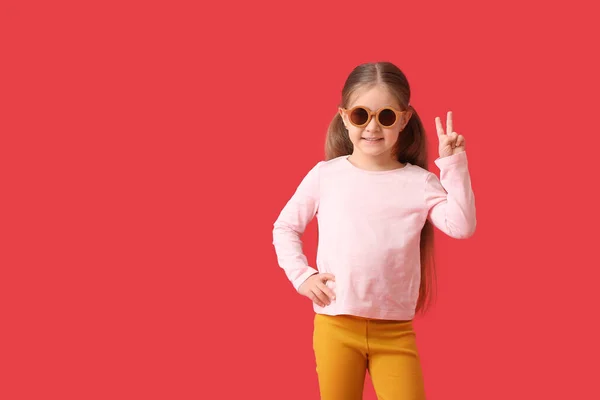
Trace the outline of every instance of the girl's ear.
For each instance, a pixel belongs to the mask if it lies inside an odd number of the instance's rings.
[[[408,124],[413,114],[412,110],[408,109],[406,112],[403,116],[402,127],[400,131],[403,131]]]
[[[339,107],[338,109],[338,113],[339,113],[346,128],[347,130],[348,128],[347,126],[346,115],[342,107]]]

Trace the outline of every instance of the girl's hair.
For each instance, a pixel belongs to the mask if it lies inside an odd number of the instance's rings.
[[[410,87],[407,79],[403,72],[394,64],[387,62],[378,62],[376,63],[367,63],[357,66],[349,75],[342,90],[342,97],[340,107],[347,108],[353,96],[357,90],[381,85],[385,86],[398,101],[403,110],[410,107],[412,114],[411,118],[399,136],[398,140],[394,147],[397,160],[403,163],[407,162],[428,170],[427,146],[425,130],[417,113],[410,104]],[[431,222],[427,220],[421,232],[420,240],[421,268],[421,279],[416,312],[424,313],[429,307],[433,299],[433,293],[435,286],[434,239],[434,230]],[[352,154],[353,146],[340,114],[336,113],[328,129],[325,150],[327,160]]]

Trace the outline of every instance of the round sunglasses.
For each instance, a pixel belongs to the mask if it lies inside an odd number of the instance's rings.
[[[361,128],[367,126],[374,115],[376,118],[376,122],[383,128],[391,128],[401,119],[402,115],[410,111],[400,111],[390,107],[384,107],[376,111],[372,111],[368,108],[364,106],[356,106],[350,109],[341,108],[347,115],[350,122],[355,126]]]

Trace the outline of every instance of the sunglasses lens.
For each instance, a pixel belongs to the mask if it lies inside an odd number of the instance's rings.
[[[362,125],[367,122],[368,118],[368,114],[366,110],[362,108],[357,108],[351,112],[350,118],[351,122],[356,125]]]
[[[396,121],[396,115],[393,110],[387,109],[383,109],[379,114],[379,122],[384,126],[388,127],[393,125]]]

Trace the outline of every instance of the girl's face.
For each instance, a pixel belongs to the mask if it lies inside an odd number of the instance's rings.
[[[374,112],[385,107],[391,107],[396,110],[402,110],[397,100],[384,86],[376,85],[376,86],[357,91],[351,104],[349,104],[345,111],[341,109],[339,110],[349,134],[349,137],[354,146],[354,150],[353,154],[362,157],[382,159],[390,159],[394,157],[393,150],[401,131],[409,120],[410,115],[402,114],[395,124],[389,127],[382,127],[377,121],[376,116],[373,116],[367,125],[363,127],[357,127],[351,123],[349,112],[354,106],[362,106]],[[386,120],[382,114],[382,120]],[[388,120],[390,113],[388,110]]]

